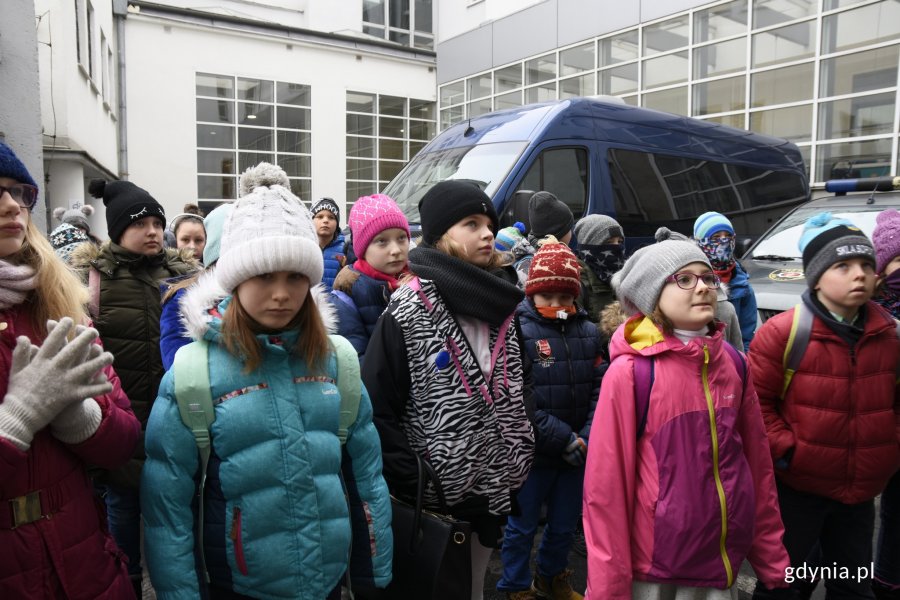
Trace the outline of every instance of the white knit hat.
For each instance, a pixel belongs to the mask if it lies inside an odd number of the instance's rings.
[[[286,271],[303,273],[309,278],[311,286],[320,283],[323,275],[323,257],[309,212],[301,200],[290,192],[288,178],[280,167],[264,162],[246,170],[240,177],[241,194],[225,223],[221,241],[221,252],[215,273],[220,286],[230,294],[241,283],[259,274]]]

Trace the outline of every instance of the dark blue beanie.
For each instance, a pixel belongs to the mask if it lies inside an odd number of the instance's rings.
[[[25,166],[9,146],[0,141],[0,177],[5,177],[13,179],[21,183],[29,184],[35,187],[39,187],[27,170]]]

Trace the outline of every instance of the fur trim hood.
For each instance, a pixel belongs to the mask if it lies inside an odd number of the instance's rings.
[[[204,339],[210,331],[212,322],[219,319],[210,312],[229,296],[218,283],[215,276],[215,269],[208,269],[202,273],[194,284],[187,288],[180,302],[180,320],[189,337],[195,340]],[[320,284],[312,287],[310,291],[326,330],[330,334],[336,333],[338,320],[335,309],[328,299],[328,290]]]
[[[72,252],[69,259],[72,266],[75,270],[85,271],[92,265],[102,271],[113,271],[116,262],[111,259],[113,251],[109,240],[98,246],[94,244],[80,244]],[[189,272],[200,267],[199,263],[193,256],[193,248],[187,248],[178,249],[172,248],[165,248],[164,252],[166,264],[171,265],[182,263],[180,271]]]

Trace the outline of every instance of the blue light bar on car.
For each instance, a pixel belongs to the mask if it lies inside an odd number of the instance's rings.
[[[843,194],[848,192],[865,191],[891,191],[900,190],[900,177],[879,177],[875,178],[849,179],[829,180],[825,185],[825,190],[832,193]]]

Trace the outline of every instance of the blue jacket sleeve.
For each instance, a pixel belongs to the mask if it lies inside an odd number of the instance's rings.
[[[199,467],[198,451],[193,435],[182,422],[174,396],[173,372],[169,370],[161,381],[159,396],[154,403],[147,426],[145,446],[147,458],[142,471],[141,490],[141,505],[144,522],[145,543],[144,549],[153,585],[160,600],[194,600],[200,597],[199,583],[194,554],[194,520],[192,500],[196,490],[195,477]]]
[[[162,358],[163,368],[167,370],[171,368],[175,354],[179,348],[191,342],[180,321],[180,302],[186,289],[180,289],[162,305],[162,310],[160,320],[160,349]]]
[[[757,304],[755,294],[751,288],[748,293],[740,298],[736,299],[735,307],[738,317],[744,346],[743,351],[747,353],[756,330],[758,320],[757,309]]]
[[[351,297],[346,293],[339,291],[332,291],[330,300],[336,309],[338,318],[338,334],[347,339],[357,352],[360,361],[362,363],[369,340],[369,337],[359,311]]]

